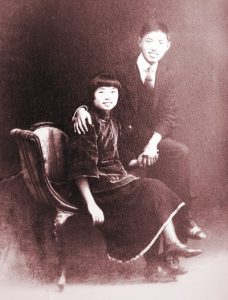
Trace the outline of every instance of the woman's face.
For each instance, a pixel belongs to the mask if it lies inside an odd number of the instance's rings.
[[[109,111],[113,109],[116,105],[118,101],[119,93],[118,89],[114,87],[111,86],[111,87],[104,86],[102,87],[97,88],[94,94],[94,106],[99,109],[102,110]]]

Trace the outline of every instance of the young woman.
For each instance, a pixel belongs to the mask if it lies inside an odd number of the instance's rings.
[[[103,234],[107,244],[107,251],[110,258],[123,262],[131,261],[145,254],[146,262],[150,263],[150,256],[154,256],[153,249],[156,241],[162,234],[165,245],[163,249],[168,253],[173,253],[179,256],[188,257],[200,254],[202,250],[196,249],[190,249],[177,238],[172,220],[184,204],[169,188],[160,181],[150,178],[138,178],[126,172],[120,161],[117,147],[119,130],[118,125],[113,115],[121,90],[121,84],[112,74],[101,73],[92,78],[89,88],[90,111],[92,118],[92,125],[88,125],[89,129],[88,133],[81,135],[74,133],[70,140],[69,149],[69,178],[74,181],[80,192],[94,224],[96,224]]]

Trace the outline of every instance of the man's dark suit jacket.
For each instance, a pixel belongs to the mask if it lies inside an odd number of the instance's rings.
[[[163,62],[159,62],[156,74],[155,88],[152,90],[148,88],[142,83],[136,62],[137,58],[124,64],[119,65],[116,69],[118,77],[123,87],[123,94],[120,98],[117,108],[117,117],[121,120],[122,130],[121,147],[120,151],[123,160],[128,159],[137,158],[152,136],[155,131],[161,134],[163,138],[172,136],[172,129],[176,126],[176,107],[173,81],[173,77],[171,73]]]

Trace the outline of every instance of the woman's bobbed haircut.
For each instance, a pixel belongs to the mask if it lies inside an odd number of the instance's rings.
[[[92,101],[94,100],[94,94],[97,89],[101,87],[114,87],[118,89],[120,93],[122,87],[120,82],[114,73],[101,72],[97,74],[91,79],[91,80],[89,84],[89,100]]]

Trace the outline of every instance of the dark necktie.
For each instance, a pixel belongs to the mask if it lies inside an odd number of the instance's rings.
[[[145,78],[144,85],[151,89],[155,88],[154,87],[154,81],[155,77],[154,79],[154,74],[151,69],[151,67],[149,67],[146,72],[146,76]]]

